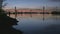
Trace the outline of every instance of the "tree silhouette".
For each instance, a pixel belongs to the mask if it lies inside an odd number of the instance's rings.
[[[1,8],[7,5],[5,3],[3,6],[3,2],[7,0],[0,0],[0,13],[3,13],[3,15],[5,11]]]
[[[18,30],[17,30],[11,26],[13,25],[17,25],[17,22],[19,22],[15,19],[8,16],[6,16],[8,15],[3,12],[6,12],[2,9],[3,5],[2,5],[5,0],[0,0],[0,34],[22,34],[22,32]]]
[[[0,0],[0,8],[1,10],[2,6],[4,0]]]

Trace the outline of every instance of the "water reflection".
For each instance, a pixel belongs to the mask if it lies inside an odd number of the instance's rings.
[[[12,26],[15,28],[24,32],[23,34],[41,34],[41,30],[45,31],[43,29],[47,28],[45,27],[49,27],[49,26],[54,24],[55,25],[60,24],[60,16],[56,16],[49,14],[45,14],[44,17],[44,22],[43,19],[43,15],[41,14],[32,14],[32,17],[30,17],[30,14],[21,14],[23,15],[18,14],[17,16],[19,17],[16,18],[19,22],[17,26]],[[10,16],[14,18],[14,15],[12,15]]]

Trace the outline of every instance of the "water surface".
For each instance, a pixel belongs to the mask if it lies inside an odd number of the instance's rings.
[[[45,28],[51,25],[55,25],[53,24],[57,25],[55,24],[60,24],[60,16],[53,15],[49,14],[45,14],[43,18],[43,14],[31,14],[33,15],[27,14],[21,14],[23,15],[18,14],[16,19],[20,22],[18,22],[18,25],[13,26],[13,27],[24,32],[23,34],[40,34],[40,31]],[[14,17],[14,15],[11,15],[11,17]],[[44,21],[43,19],[44,17]]]

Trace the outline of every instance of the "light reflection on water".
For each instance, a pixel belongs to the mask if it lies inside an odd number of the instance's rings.
[[[24,32],[23,34],[38,34],[36,33],[41,34],[39,33],[41,29],[43,29],[48,26],[54,24],[60,24],[59,21],[60,23],[60,16],[56,16],[49,14],[45,14],[44,17],[44,22],[43,19],[43,15],[41,14],[33,14],[31,18],[30,15],[31,14],[27,14],[23,15],[25,14],[22,15],[18,14],[16,19],[19,21],[18,24],[19,25],[13,26],[13,27]],[[11,17],[14,17],[14,15],[11,15]]]

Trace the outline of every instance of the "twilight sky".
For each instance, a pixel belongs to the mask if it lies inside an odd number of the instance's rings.
[[[60,6],[60,0],[54,0],[56,1],[52,0],[7,0],[3,3],[8,3],[6,7],[4,8],[14,8],[16,6],[18,8],[41,8],[42,6],[49,7]]]

